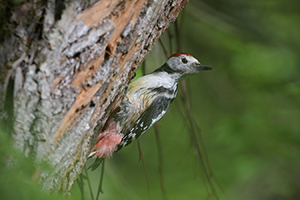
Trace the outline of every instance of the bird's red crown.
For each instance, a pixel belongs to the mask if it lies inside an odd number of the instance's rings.
[[[176,52],[178,53],[175,53],[168,58],[169,59],[172,57],[178,57],[182,55],[191,56],[193,56],[191,54],[180,52]]]

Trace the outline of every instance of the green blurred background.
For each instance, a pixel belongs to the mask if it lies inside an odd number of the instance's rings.
[[[228,197],[233,200],[295,200],[300,199],[300,72],[299,66],[300,34],[300,1],[296,0],[239,0],[207,0],[189,2],[179,18],[177,31],[180,37],[180,50],[194,55],[203,64],[213,67],[213,71],[206,71],[188,78],[187,83],[192,111],[197,123],[200,127],[212,170]],[[139,139],[148,172],[151,199],[164,199],[159,180],[158,169],[160,165],[158,161],[159,155],[163,157],[163,178],[168,199],[211,199],[205,187],[203,174],[196,160],[187,129],[176,107],[183,105],[179,97],[159,123],[159,133],[163,151],[158,151],[153,127]],[[113,158],[106,161],[103,185],[104,194],[101,194],[100,199],[149,199],[147,181],[142,162],[139,162],[139,154],[137,142],[133,143],[116,154]],[[158,42],[146,59],[146,70],[148,74],[167,60],[161,46]],[[161,39],[169,54],[174,53],[177,48],[175,38],[175,27],[173,24]],[[89,173],[95,192],[97,189],[101,169]],[[80,199],[81,193],[75,183],[71,193],[71,199]],[[215,181],[212,181],[218,192],[219,199],[227,199]],[[22,177],[26,183],[30,181],[26,169]],[[91,199],[86,186],[84,195],[87,199]],[[173,38],[171,53],[169,42],[170,34]]]

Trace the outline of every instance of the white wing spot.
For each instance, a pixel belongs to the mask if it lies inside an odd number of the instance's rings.
[[[151,126],[159,120],[166,112],[164,109],[155,119],[152,119],[152,122],[150,126]]]
[[[134,133],[130,132],[128,136],[129,137],[133,139],[135,139],[136,133]]]

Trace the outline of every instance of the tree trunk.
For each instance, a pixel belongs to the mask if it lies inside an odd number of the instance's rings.
[[[38,161],[48,161],[52,167],[49,171],[42,169],[39,174],[39,179],[46,190],[55,191],[62,190],[64,194],[70,190],[74,181],[80,173],[114,102],[123,92],[135,71],[148,53],[155,42],[167,27],[174,21],[187,0],[138,0],[124,1],[120,0],[84,1],[59,1],[49,0],[44,3],[37,1],[23,3],[15,9],[7,25],[11,33],[6,35],[0,47],[0,105],[2,121],[11,122],[12,132],[15,147],[22,150],[26,156]]]

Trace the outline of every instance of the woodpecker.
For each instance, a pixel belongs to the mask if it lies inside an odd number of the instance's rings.
[[[212,68],[208,66],[200,64],[198,60],[191,55],[186,53],[175,53],[169,57],[166,63],[151,73],[141,77],[130,83],[123,96],[120,100],[116,102],[104,127],[102,133],[100,133],[96,143],[90,155],[90,156],[101,160],[112,156],[114,152],[118,151],[129,144],[140,136],[160,119],[167,111],[177,94],[178,82],[187,75],[196,73],[202,70],[211,70]]]

